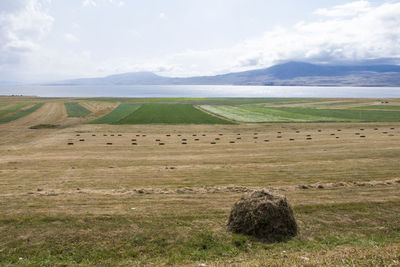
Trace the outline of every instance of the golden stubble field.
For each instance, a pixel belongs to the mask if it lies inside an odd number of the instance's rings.
[[[38,111],[16,121],[0,125],[0,236],[1,260],[6,264],[34,265],[39,263],[77,265],[194,265],[202,263],[209,265],[235,264],[239,266],[278,265],[378,265],[399,265],[400,192],[400,123],[293,123],[218,125],[91,125],[81,118],[67,118],[63,102],[49,101]],[[287,196],[294,209],[300,228],[300,235],[295,240],[282,244],[263,244],[253,239],[233,236],[224,230],[231,206],[246,191],[258,188],[269,188]],[[53,123],[61,126],[55,129],[32,130],[28,127],[39,123]],[[98,108],[99,116],[106,112]]]

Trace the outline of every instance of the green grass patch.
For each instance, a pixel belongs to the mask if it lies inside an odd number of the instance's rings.
[[[298,107],[265,107],[258,105],[230,106],[219,106],[203,105],[202,108],[212,113],[240,122],[326,122],[396,122],[400,121],[400,111],[368,110],[334,109],[322,109]]]
[[[256,104],[277,105],[296,104],[307,103],[312,103],[319,102],[327,100],[316,98],[224,98],[208,98],[204,101],[204,105],[245,105]]]
[[[320,117],[322,121],[326,118],[329,120],[333,119],[337,121],[341,121],[372,122],[396,122],[400,121],[400,111],[361,110],[339,109],[324,109],[302,108],[291,108],[279,108],[279,110],[303,115],[304,116],[313,116]],[[270,108],[275,110],[277,108]]]
[[[28,128],[31,129],[51,129],[59,127],[57,126],[59,125],[49,124],[37,124],[39,125],[35,125]]]
[[[200,107],[212,113],[240,122],[252,122],[256,123],[261,122],[300,122],[319,121],[323,119],[317,116],[306,115],[293,113],[282,110],[279,108],[266,108],[262,106],[257,105],[235,106],[229,106],[225,105],[221,106],[216,106],[206,105]],[[324,120],[328,120],[328,118],[324,118]],[[335,121],[335,118],[330,120]]]
[[[374,109],[391,110],[399,110],[400,112],[400,105],[369,105],[365,106],[355,107],[358,109],[371,109],[376,110]]]
[[[65,104],[67,111],[68,117],[84,117],[90,114],[92,112],[82,106],[78,103],[74,102],[66,102],[63,104]]]
[[[189,104],[144,104],[138,109],[134,112],[117,122],[119,124],[232,124],[232,122],[215,117],[204,112],[196,108]]]
[[[0,123],[6,123],[20,118],[30,114],[40,108],[43,104],[44,103],[39,103],[30,108],[19,112],[13,115],[6,117],[0,119]]]
[[[1,110],[0,111],[0,117],[16,111],[28,105],[29,104],[23,103],[19,103],[21,104],[17,104],[8,108]]]
[[[94,120],[89,123],[93,124],[111,124],[116,123],[124,118],[129,115],[140,107],[140,104],[128,103],[122,103],[116,108],[112,111],[106,115],[98,119]]]
[[[287,242],[268,244],[247,236],[231,234],[225,228],[228,212],[208,214],[200,211],[190,216],[183,216],[178,213],[172,214],[154,214],[150,217],[130,214],[120,215],[103,215],[86,213],[78,215],[66,214],[28,213],[11,215],[0,218],[2,252],[0,256],[0,265],[45,265],[49,266],[60,265],[120,265],[124,266],[141,265],[165,265],[172,266],[198,262],[227,261],[237,256],[246,255],[256,255],[268,259],[275,258],[278,262],[283,259],[282,251],[287,251],[287,257],[298,258],[305,255],[345,247],[364,248],[368,249],[398,243],[400,232],[399,202],[390,202],[378,203],[369,202],[363,203],[328,204],[309,205],[293,207],[300,227],[300,235]],[[365,265],[370,259],[364,259],[360,265]],[[210,225],[218,225],[217,229],[212,230]]]
[[[178,98],[124,98],[118,97],[114,98],[110,97],[102,97],[98,98],[81,98],[77,100],[90,101],[124,102],[143,104],[150,103],[168,103],[173,104],[177,103],[184,104],[209,105],[233,105],[256,104],[279,105],[289,104],[310,103],[325,101],[327,99],[313,98],[233,98],[226,97],[206,98],[190,98],[186,97]]]

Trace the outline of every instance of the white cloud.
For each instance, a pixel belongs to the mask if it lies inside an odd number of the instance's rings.
[[[125,5],[125,2],[121,0],[84,0],[82,3],[83,6],[86,7],[97,7],[98,5],[105,4],[110,4],[115,5],[119,7],[121,7]]]
[[[89,6],[93,7],[96,7],[97,5],[95,0],[84,0],[82,4],[84,7],[91,7]]]
[[[70,33],[66,33],[65,35],[64,33],[64,40],[70,43],[75,43],[79,42],[79,39],[74,35]]]
[[[323,16],[332,17],[341,17],[352,16],[370,11],[372,8],[369,2],[367,1],[358,1],[356,2],[352,2],[347,4],[336,6],[332,8],[326,8],[318,9],[313,13],[315,14]]]
[[[373,6],[364,0],[315,12],[323,16],[324,20],[313,22],[300,22],[289,28],[279,28],[266,32],[261,36],[243,41],[231,47],[199,51],[190,50],[167,57],[165,61],[171,65],[172,75],[209,74],[222,73],[228,71],[239,71],[270,66],[283,61],[294,60],[323,63],[338,63],[353,62],[383,58],[391,59],[396,58],[400,64],[400,3],[385,3],[378,6]],[[185,71],[180,72],[181,68]]]
[[[339,6],[317,10],[314,13],[320,16],[315,21],[299,22],[290,27],[278,27],[255,38],[244,40],[232,46],[203,50],[187,50],[161,57],[152,57],[150,53],[146,59],[141,61],[133,57],[115,57],[104,60],[103,55],[94,55],[90,51],[82,52],[81,50],[59,51],[57,47],[41,47],[40,40],[50,29],[54,20],[42,7],[40,0],[16,0],[7,5],[0,1],[0,76],[5,70],[23,73],[14,69],[23,65],[25,71],[23,75],[56,75],[52,77],[95,76],[134,71],[153,71],[164,75],[177,76],[209,75],[267,67],[280,62],[290,60],[325,63],[351,62],[382,59],[400,63],[400,2],[389,2],[377,5],[366,1],[358,1]],[[86,0],[89,6],[104,4],[120,5],[124,1],[114,0]],[[70,32],[61,37],[70,42],[80,41]],[[131,29],[128,34],[140,37],[146,34]],[[167,14],[159,13],[160,19],[166,18]],[[24,64],[19,63],[23,58]]]
[[[42,2],[38,0],[17,0],[15,1],[2,2],[0,6],[2,8],[0,12],[0,73],[8,70],[10,64],[16,64],[22,60],[23,60],[23,55],[38,49],[40,41],[44,35],[50,31],[54,19],[45,12],[42,6]]]

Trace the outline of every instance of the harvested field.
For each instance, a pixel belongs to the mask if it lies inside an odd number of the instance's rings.
[[[10,113],[15,112],[24,107],[28,105],[29,104],[22,103],[20,104],[12,105],[3,109],[0,110],[0,116],[1,118]]]
[[[0,125],[0,265],[117,265],[121,266],[148,265],[222,266],[226,265],[247,266],[273,265],[304,266],[391,266],[399,265],[400,230],[400,122],[259,123],[184,125],[152,124],[128,125],[88,124],[78,118],[67,118],[63,100],[43,100],[43,106],[25,117]],[[248,236],[229,233],[226,227],[231,209],[243,194],[265,189],[271,190],[286,197],[293,210],[299,231],[297,236],[286,242],[269,244]],[[42,124],[60,125],[56,128],[33,130],[28,127]],[[21,99],[26,103],[32,104],[29,99]]]
[[[40,108],[43,104],[44,103],[39,103],[25,110],[22,110],[12,115],[4,117],[0,119],[0,123],[5,123],[13,121],[23,117],[30,114]]]

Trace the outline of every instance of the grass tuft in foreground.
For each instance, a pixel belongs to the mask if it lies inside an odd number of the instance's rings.
[[[49,124],[37,124],[39,125],[35,125],[28,128],[31,129],[51,129],[59,127],[57,126],[59,125]]]

